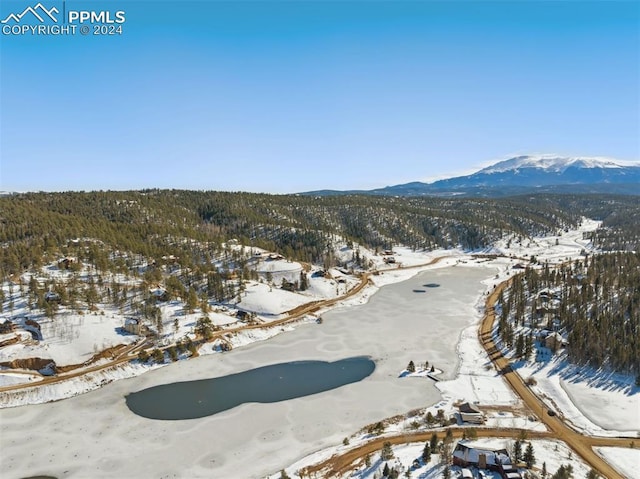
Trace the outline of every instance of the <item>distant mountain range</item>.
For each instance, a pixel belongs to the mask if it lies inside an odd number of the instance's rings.
[[[535,193],[599,193],[640,195],[640,163],[631,163],[599,158],[581,157],[561,157],[550,155],[520,156],[496,163],[469,175],[440,180],[430,183],[414,182],[371,190],[356,190],[346,191],[324,190],[305,193],[314,195],[361,194],[393,196],[455,196],[496,197]]]

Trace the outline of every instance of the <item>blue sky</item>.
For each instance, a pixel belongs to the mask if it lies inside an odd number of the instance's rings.
[[[369,188],[459,174],[514,154],[545,153],[610,157],[632,161],[640,159],[640,3],[619,1],[451,2],[286,2],[144,1],[96,0],[81,2],[67,0],[65,9],[124,10],[127,14],[122,35],[113,37],[1,36],[0,41],[0,190],[53,190],[134,189],[150,187],[258,191],[281,193],[327,188],[342,189]],[[1,18],[38,2],[2,0]],[[60,0],[41,1],[47,7],[63,5]]]

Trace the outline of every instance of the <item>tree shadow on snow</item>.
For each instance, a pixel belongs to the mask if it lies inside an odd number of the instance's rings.
[[[591,387],[606,391],[617,392],[621,392],[628,396],[630,396],[640,393],[640,388],[635,383],[635,378],[631,375],[627,375],[601,369],[595,369],[589,366],[583,366],[571,364],[565,360],[559,359],[555,365],[549,371],[548,376],[558,375],[563,380],[572,384],[583,383]]]

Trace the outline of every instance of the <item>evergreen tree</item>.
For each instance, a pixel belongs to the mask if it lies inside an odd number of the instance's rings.
[[[390,442],[387,441],[383,443],[383,447],[381,452],[381,456],[382,460],[388,460],[393,458],[394,456],[393,450]]]
[[[433,424],[435,421],[435,419],[431,411],[428,411],[426,415],[426,420],[429,425]]]
[[[148,352],[144,349],[143,349],[139,352],[138,357],[138,359],[142,362],[144,363],[148,361],[149,357],[150,357]]]
[[[152,355],[154,361],[159,364],[164,363],[164,355],[163,351],[157,348],[153,350]]]
[[[453,432],[451,428],[447,428],[445,437],[444,442],[447,443],[452,443],[453,441]]]
[[[408,364],[407,368],[406,368],[409,373],[414,373],[416,370],[414,362],[411,360]]]
[[[178,360],[178,355],[177,348],[174,346],[170,346],[167,351],[168,351],[170,359],[174,362]]]
[[[306,291],[309,287],[306,272],[305,274],[304,270],[300,272],[299,287],[300,291]]]
[[[431,437],[430,440],[430,447],[431,453],[435,453],[437,452],[438,438],[437,433],[434,432]]]
[[[513,446],[514,463],[515,462],[520,462],[522,459],[522,445],[520,440],[516,440]]]
[[[430,460],[431,458],[431,447],[429,442],[426,442],[422,452],[421,458],[426,465]]]
[[[523,459],[526,464],[528,469],[531,469],[535,463],[535,459],[534,450],[531,442],[528,442],[528,443],[523,456]]]
[[[194,288],[190,288],[187,297],[185,304],[185,311],[188,313],[193,313],[197,307],[198,305],[198,297],[196,292]]]
[[[388,463],[385,462],[384,467],[382,472],[383,476],[388,478],[390,473],[390,469],[389,468]]]

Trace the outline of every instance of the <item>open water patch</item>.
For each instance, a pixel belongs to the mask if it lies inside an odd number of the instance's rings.
[[[331,362],[319,361],[299,361],[275,364],[225,376],[200,380],[180,382],[156,386],[127,395],[125,399],[128,407],[133,413],[146,418],[164,420],[180,420],[207,417],[233,408],[245,403],[273,403],[310,395],[338,388],[344,385],[360,381],[372,374],[375,369],[375,362],[368,357],[360,356]]]

